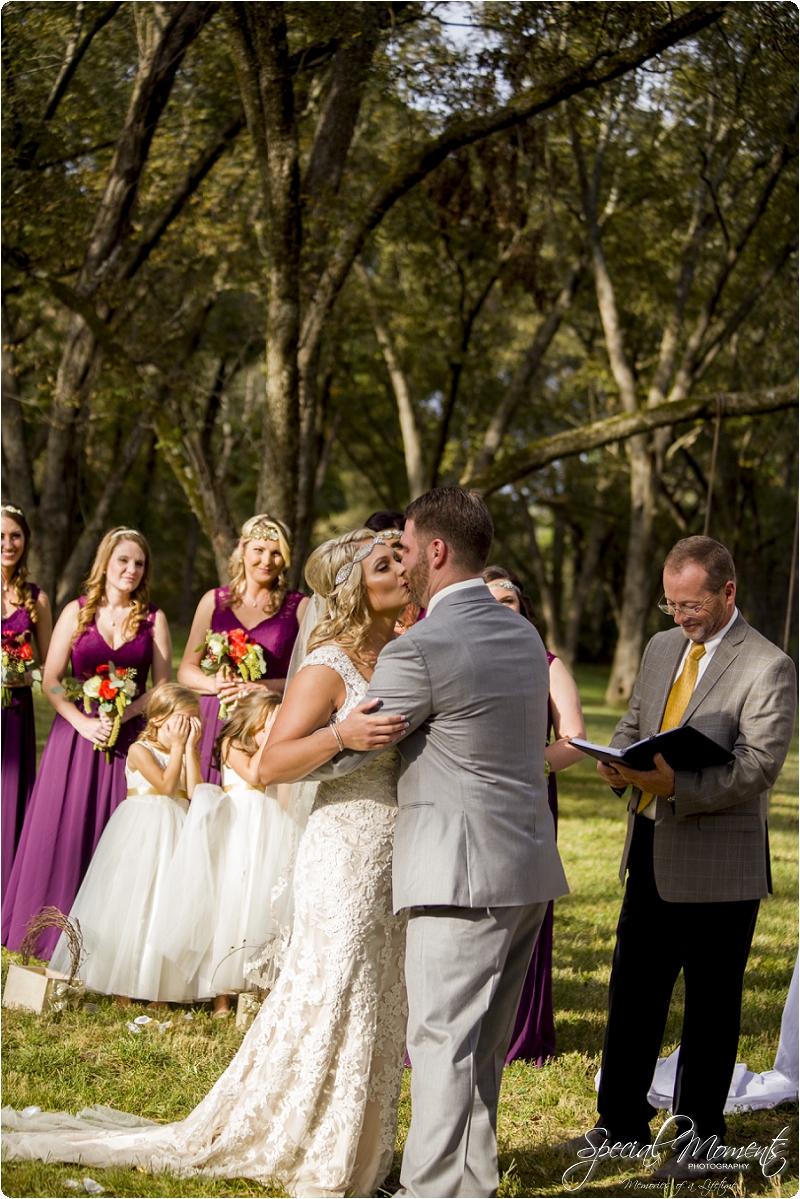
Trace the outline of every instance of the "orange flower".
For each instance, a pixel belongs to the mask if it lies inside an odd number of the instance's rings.
[[[112,687],[108,679],[104,679],[101,683],[99,690],[99,698],[103,700],[112,700],[116,698],[118,688]]]
[[[241,629],[234,629],[229,633],[230,649],[230,655],[237,665],[246,655],[248,646],[250,639],[245,631]]]

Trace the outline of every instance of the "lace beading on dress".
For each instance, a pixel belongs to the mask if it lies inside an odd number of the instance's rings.
[[[372,803],[381,803],[397,808],[397,776],[399,765],[399,751],[391,748],[347,777],[322,783],[318,786],[314,810],[331,803],[362,798]],[[336,671],[345,683],[346,699],[341,708],[334,713],[328,725],[343,721],[365,696],[369,684],[344,651],[333,645],[326,645],[313,650],[303,662],[303,667],[310,665],[324,665]]]

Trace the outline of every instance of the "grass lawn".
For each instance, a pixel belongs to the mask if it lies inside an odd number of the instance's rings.
[[[568,1194],[560,1178],[567,1163],[547,1146],[594,1125],[594,1077],[599,1067],[612,948],[622,892],[617,873],[625,826],[624,808],[587,761],[560,776],[559,844],[572,891],[556,904],[553,984],[559,1056],[542,1070],[517,1062],[505,1071],[498,1130],[503,1176],[500,1192],[502,1196],[554,1196]],[[196,1007],[191,1021],[182,1018],[186,1008],[174,1011],[172,1028],[160,1035],[152,1024],[138,1037],[124,1027],[130,1017],[102,998],[97,1012],[76,1011],[43,1017],[3,1010],[3,1102],[18,1109],[30,1104],[74,1112],[86,1104],[102,1103],[158,1120],[180,1119],[199,1101],[235,1053],[241,1038],[231,1022],[214,1020],[207,1009]],[[746,976],[739,1058],[755,1071],[771,1069],[778,1041],[781,1015],[797,951],[798,837],[798,753],[796,740],[772,797],[770,832],[775,894],[762,905]],[[165,1175],[154,1177],[135,1170],[87,1171],[80,1167],[11,1162],[3,1167],[2,1190],[6,1196],[62,1196],[70,1193],[65,1181],[90,1175],[105,1187],[107,1196],[270,1196],[284,1193],[246,1181],[177,1180]],[[756,1162],[749,1174],[721,1176],[713,1184],[682,1185],[676,1195],[797,1195],[797,1104],[784,1110],[737,1114],[728,1118],[728,1145],[767,1144],[788,1127],[788,1166],[777,1179],[764,1179]],[[590,740],[609,740],[617,715],[602,704],[607,671],[587,666],[577,671]],[[602,1167],[581,1193],[591,1196],[668,1195],[671,1191],[647,1182],[646,1174],[612,1164]],[[680,1037],[682,990],[680,981],[672,1005],[663,1053],[672,1052]],[[410,1113],[407,1076],[404,1082],[395,1168],[389,1182],[396,1181]],[[643,996],[647,985],[647,956],[642,957]],[[13,956],[3,952],[3,974]],[[45,719],[39,720],[40,737],[46,734]]]

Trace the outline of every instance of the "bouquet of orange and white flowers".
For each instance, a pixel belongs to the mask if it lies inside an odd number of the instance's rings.
[[[23,684],[26,672],[30,672],[33,689],[41,693],[41,671],[30,667],[35,655],[25,632],[15,635],[2,636],[2,708],[8,708],[13,700],[14,687]]]
[[[95,744],[95,749],[103,749],[110,764],[111,750],[116,742],[120,731],[122,713],[136,696],[136,670],[132,668],[116,668],[112,662],[98,666],[94,674],[85,680],[65,677],[62,686],[53,688],[53,693],[63,693],[71,700],[82,700],[85,713],[91,714],[93,701],[98,703],[98,712],[108,715],[114,714],[112,731],[104,748]]]
[[[225,666],[232,666],[244,681],[256,680],[266,675],[267,668],[262,647],[250,637],[245,630],[239,628],[226,632],[216,632],[208,630],[203,644],[197,651],[206,650],[199,666],[207,676],[212,676]],[[231,707],[222,702],[220,706],[220,716],[223,720],[227,719]]]

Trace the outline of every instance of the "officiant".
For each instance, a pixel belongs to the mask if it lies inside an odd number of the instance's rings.
[[[726,765],[674,772],[658,754],[655,769],[645,772],[597,763],[600,774],[615,789],[630,787],[627,834],[619,877],[627,881],[614,952],[598,1102],[599,1122],[612,1142],[650,1142],[649,1122],[656,1113],[647,1099],[666,1024],[672,990],[682,968],[685,982],[684,1017],[672,1112],[692,1118],[700,1138],[725,1137],[724,1107],[736,1059],[744,974],[761,899],[771,890],[767,825],[769,791],[784,764],[794,725],[796,682],[793,661],[747,624],[736,606],[736,572],[728,549],[710,537],[692,536],[677,542],[664,561],[662,609],[678,627],[655,635],[645,650],[629,709],[617,727],[612,744],[623,748],[657,732],[688,723],[733,753],[733,761]],[[653,1176],[657,1179],[702,1178],[704,1170],[672,1158]]]

